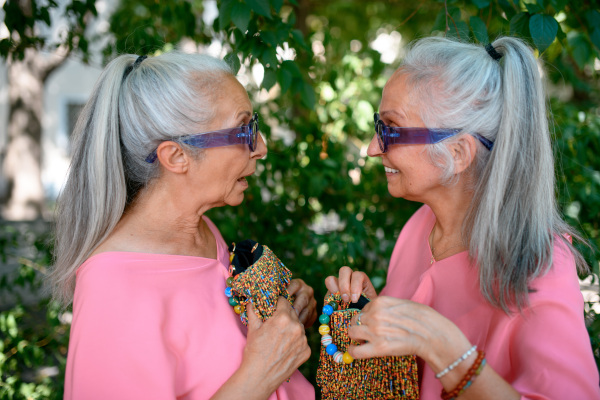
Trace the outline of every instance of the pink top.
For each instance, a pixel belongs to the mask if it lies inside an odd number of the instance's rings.
[[[466,251],[447,258],[430,265],[431,254],[428,239],[436,218],[428,206],[422,206],[410,219],[401,232],[392,255],[386,285],[381,294],[415,301],[429,306],[454,322],[474,345],[486,352],[486,359],[490,366],[519,392],[523,399],[600,399],[599,379],[583,317],[583,299],[580,290],[573,257],[566,247],[557,242],[554,247],[553,266],[547,274],[534,280],[531,285],[530,306],[523,314],[508,316],[502,310],[492,307],[480,293],[478,281],[478,270],[469,266],[468,255]],[[428,365],[422,365],[421,400],[439,399],[442,386]]]
[[[228,254],[226,244],[214,224],[205,218],[217,241],[218,259],[173,255],[126,252],[105,252],[91,257],[82,264],[77,272],[73,317],[68,355],[65,386],[65,399],[105,400],[130,399],[158,400],[175,399],[197,400],[210,398],[239,367],[246,341],[246,330],[233,310],[224,294],[228,263]],[[297,370],[289,381],[284,383],[268,399],[293,400],[314,399],[314,388]]]

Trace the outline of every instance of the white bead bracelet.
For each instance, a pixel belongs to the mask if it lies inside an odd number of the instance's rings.
[[[448,373],[461,363],[461,362],[465,360],[476,350],[477,346],[475,345],[466,352],[459,358],[443,370],[434,376],[438,379],[439,379]]]

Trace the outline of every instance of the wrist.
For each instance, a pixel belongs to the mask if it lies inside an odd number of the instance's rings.
[[[253,365],[249,365],[244,361],[240,367],[227,382],[230,383],[236,388],[240,390],[240,395],[243,395],[243,398],[247,400],[263,400],[268,398],[277,389],[278,384],[272,381],[269,376],[262,373],[264,369]]]

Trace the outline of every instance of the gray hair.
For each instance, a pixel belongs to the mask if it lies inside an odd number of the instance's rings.
[[[562,218],[557,209],[555,197],[555,173],[541,69],[531,49],[518,38],[500,37],[491,44],[502,57],[499,62],[492,58],[482,46],[454,41],[446,38],[433,37],[415,41],[404,59],[399,71],[407,76],[409,84],[422,105],[422,119],[428,127],[459,128],[464,133],[476,133],[495,143],[491,152],[479,143],[472,168],[474,196],[462,228],[464,242],[468,243],[470,257],[479,268],[480,290],[489,303],[510,313],[514,307],[521,311],[528,303],[529,284],[533,278],[546,272],[552,265],[554,240],[561,240],[570,248],[580,269],[585,270],[587,266],[583,258],[563,236],[568,235],[583,240]],[[447,141],[427,147],[432,161],[441,167],[443,179],[448,185],[459,178],[454,174],[453,159],[447,147]]]
[[[193,133],[211,121],[214,115],[213,105],[216,88],[228,76],[234,76],[226,62],[205,55],[170,52],[135,63],[137,55],[121,55],[108,64],[98,80],[90,98],[81,113],[74,129],[73,157],[65,186],[58,200],[55,240],[55,263],[50,278],[55,299],[64,305],[72,303],[76,270],[114,229],[128,204],[132,202],[138,192],[159,174],[159,162],[149,163],[144,160],[164,140],[176,140],[181,136]]]

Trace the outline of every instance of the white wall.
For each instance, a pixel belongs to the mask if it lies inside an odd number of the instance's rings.
[[[44,112],[42,120],[43,131],[42,136],[43,155],[42,172],[42,182],[44,186],[46,198],[52,200],[56,198],[65,180],[70,161],[69,146],[69,136],[67,107],[70,102],[82,103],[86,102],[101,71],[100,67],[86,65],[76,60],[70,59],[46,80],[44,95]]]

